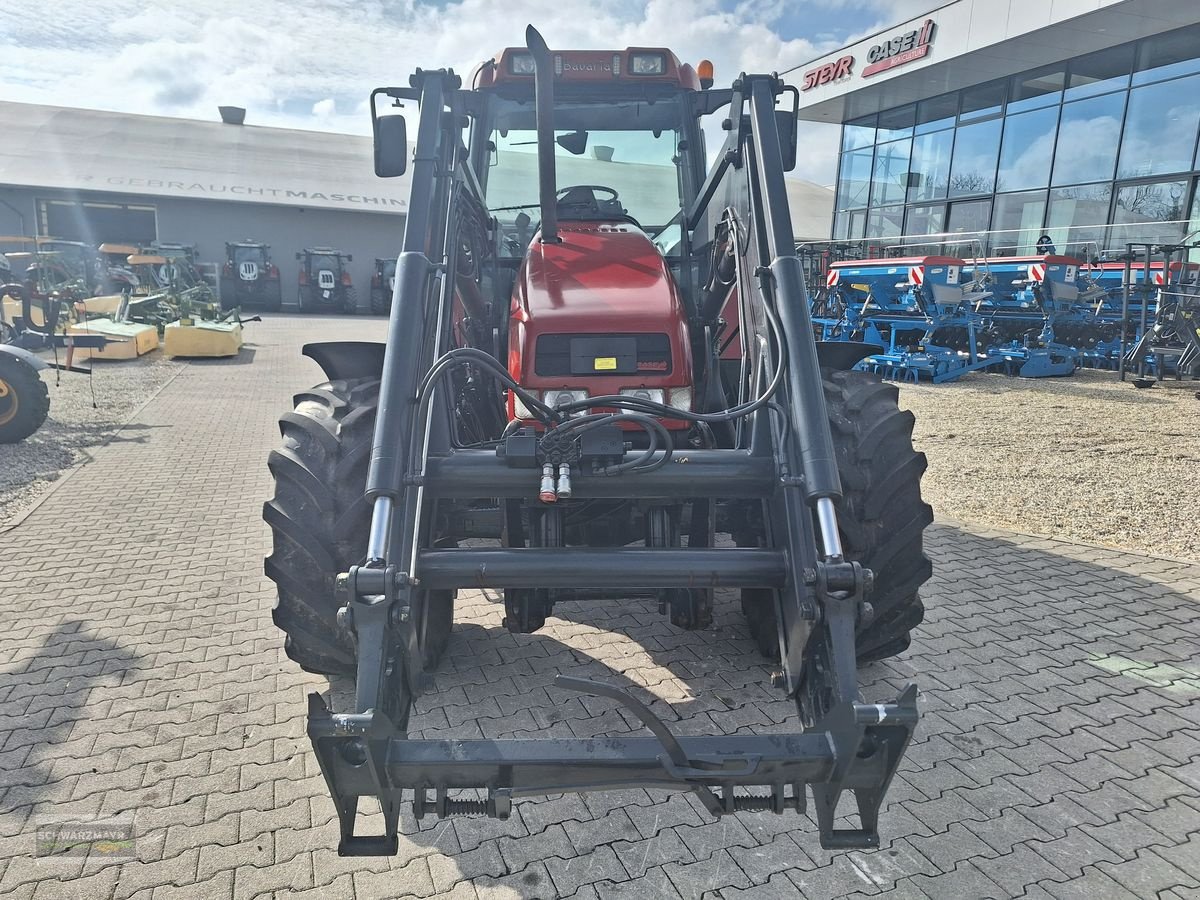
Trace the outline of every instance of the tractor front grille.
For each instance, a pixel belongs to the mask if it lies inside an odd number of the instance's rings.
[[[672,374],[672,356],[669,336],[665,334],[638,333],[605,335],[549,334],[538,336],[535,347],[534,373],[539,376],[625,375],[661,376]]]

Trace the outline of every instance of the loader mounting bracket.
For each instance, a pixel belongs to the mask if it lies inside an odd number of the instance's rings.
[[[410,740],[385,717],[371,715],[358,735],[346,732],[342,716],[333,716],[320,694],[309,695],[308,733],[339,813],[340,832],[339,855],[389,855],[397,852],[400,808],[404,791],[410,791],[414,817],[472,815],[508,818],[514,797],[640,787],[692,791],[713,817],[738,812],[806,812],[806,785],[811,785],[823,848],[877,848],[879,807],[918,720],[915,685],[908,686],[894,702],[877,704],[846,702],[835,707],[816,727],[803,733],[692,737],[675,735],[645,704],[620,687],[558,675],[556,686],[614,700],[641,721],[654,736],[527,740]],[[355,835],[358,801],[363,795],[377,798],[385,814],[383,835]],[[861,823],[858,829],[834,829],[838,800],[845,790],[854,793]],[[485,797],[452,798],[451,790],[485,791]]]

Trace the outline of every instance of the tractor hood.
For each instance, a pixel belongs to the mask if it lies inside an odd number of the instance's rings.
[[[567,222],[559,225],[559,243],[541,243],[540,234],[535,236],[515,286],[512,313],[515,319],[539,332],[610,333],[617,331],[676,333],[686,325],[686,315],[673,278],[662,255],[642,230],[631,224],[620,222]]]

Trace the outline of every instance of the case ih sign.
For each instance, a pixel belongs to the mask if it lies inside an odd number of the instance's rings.
[[[921,28],[897,36],[871,48],[868,54],[869,65],[861,72],[864,78],[908,63],[927,56],[936,26],[932,19],[926,19]]]
[[[808,71],[804,73],[801,91],[807,91],[818,86],[823,85],[850,75],[854,61],[854,56],[847,55],[832,63],[826,64]]]

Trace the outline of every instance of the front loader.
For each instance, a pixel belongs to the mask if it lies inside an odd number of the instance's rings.
[[[411,160],[404,117],[387,114],[387,104],[419,107],[408,210],[385,342],[310,343],[304,350],[328,376],[280,420],[284,446],[269,457],[276,493],[263,510],[274,536],[266,571],[279,588],[273,621],[286,633],[285,652],[307,671],[355,678],[353,707],[335,711],[317,693],[310,696],[308,732],[337,809],[343,855],[395,854],[402,802],[416,814],[509,816],[514,800],[534,795],[640,787],[691,790],[710,813],[805,811],[810,790],[823,847],[875,847],[882,800],[917,723],[916,686],[885,702],[860,702],[855,665],[904,652],[923,612],[917,589],[931,574],[921,535],[932,514],[919,493],[925,458],[911,449],[912,415],[896,408],[896,389],[850,368],[872,348],[815,342],[785,192],[784,172],[795,162],[797,94],[773,75],[741,75],[729,89],[713,89],[710,64],[694,69],[663,49],[552,52],[531,26],[525,48],[509,48],[480,67],[467,90],[452,70],[416,71],[407,87],[378,88],[371,96],[377,175],[402,175]],[[677,628],[704,628],[711,622],[714,589],[738,589],[752,636],[775,665],[770,682],[796,703],[797,729],[784,735],[677,736],[632,693],[605,683],[559,675],[557,687],[612,699],[644,724],[648,735],[584,740],[415,740],[406,734],[413,700],[433,681],[449,641],[457,590],[498,591],[509,631],[536,632],[562,600],[651,599]],[[382,834],[360,835],[355,826],[361,797],[376,798],[384,812]],[[725,120],[726,140],[708,169],[702,119]],[[840,796],[856,799],[857,825],[834,824]]]

